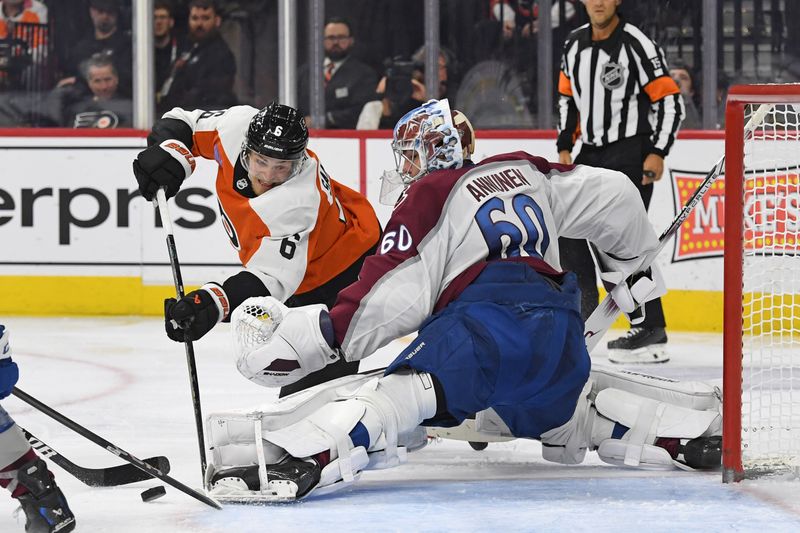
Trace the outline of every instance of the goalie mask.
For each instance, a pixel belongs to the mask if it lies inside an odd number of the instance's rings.
[[[427,174],[435,170],[460,168],[471,156],[474,151],[475,135],[471,123],[463,113],[457,110],[451,110],[447,99],[429,101],[408,113],[400,119],[394,129],[392,147],[395,156],[396,170],[383,173],[380,201],[386,205],[393,205],[401,192],[411,184]]]
[[[300,171],[306,158],[306,147],[308,140],[308,132],[303,118],[295,108],[273,102],[268,106],[261,110],[251,119],[241,152],[241,161],[251,180],[254,190],[259,194],[296,176]]]

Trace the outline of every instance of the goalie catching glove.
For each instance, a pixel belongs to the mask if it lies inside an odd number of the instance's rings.
[[[314,305],[289,308],[273,297],[251,297],[238,306],[232,315],[231,319],[238,370],[250,381],[268,387],[279,387],[291,384],[339,359],[338,351],[332,347],[334,343],[333,326],[325,305]]]
[[[190,292],[180,299],[171,298],[165,299],[165,327],[168,337],[177,342],[192,341],[200,339],[218,323],[223,320],[229,315],[230,309],[229,299],[222,287],[215,283],[207,283],[197,290]]]
[[[133,171],[139,186],[139,190],[143,197],[149,201],[154,198],[159,188],[164,188],[167,199],[175,196],[184,180],[194,171],[195,161],[191,152],[183,142],[173,139],[168,139],[157,145],[151,146],[139,153],[137,157],[133,162]]]

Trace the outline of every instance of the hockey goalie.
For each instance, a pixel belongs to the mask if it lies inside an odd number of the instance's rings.
[[[348,486],[366,469],[400,465],[406,453],[427,443],[423,426],[454,427],[480,412],[478,432],[490,430],[505,436],[541,440],[544,459],[569,464],[580,463],[590,449],[608,463],[645,468],[706,468],[718,465],[721,429],[719,391],[703,383],[680,383],[622,372],[590,371],[590,358],[584,342],[579,292],[574,274],[560,271],[558,236],[587,239],[598,248],[603,278],[616,285],[611,294],[622,311],[632,314],[641,304],[666,292],[656,268],[643,268],[641,256],[658,244],[634,185],[621,173],[593,167],[555,164],[523,152],[505,153],[473,164],[474,133],[468,119],[445,100],[432,100],[404,116],[395,127],[392,143],[397,169],[384,174],[381,195],[395,204],[377,254],[366,260],[357,281],[341,293],[331,310],[319,305],[289,309],[272,297],[248,299],[233,312],[232,325],[238,369],[249,380],[268,387],[285,386],[341,358],[356,361],[398,338],[418,330],[417,338],[381,373],[344,377],[282,399],[264,411],[212,414],[207,421],[212,460],[205,482],[212,495],[224,501],[290,501]]]

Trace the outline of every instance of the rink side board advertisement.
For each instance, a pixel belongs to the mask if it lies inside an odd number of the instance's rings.
[[[0,137],[0,156],[5,174],[0,182],[0,287],[0,314],[100,315],[107,314],[162,314],[164,297],[175,295],[163,230],[152,206],[139,195],[130,163],[146,143],[143,132],[129,137],[82,137],[64,132],[52,136]],[[679,233],[680,248],[659,258],[670,293],[663,299],[670,328],[713,331],[721,330],[723,219],[723,188],[715,187]],[[186,290],[208,281],[221,281],[241,268],[221,222],[214,190],[216,163],[199,159],[195,173],[185,181],[177,198],[168,201]],[[319,157],[330,176],[347,186],[366,193],[384,225],[392,211],[378,202],[382,172],[395,166],[387,132],[316,132],[308,145]],[[716,138],[679,138],[670,154],[662,181],[656,184],[649,215],[658,234],[674,217],[682,191],[690,191],[721,155],[724,144],[720,135]],[[478,133],[476,161],[501,152],[521,150],[556,161],[555,132],[529,131],[494,131]],[[691,309],[704,309],[704,314],[695,317]],[[695,232],[701,227],[703,239]]]

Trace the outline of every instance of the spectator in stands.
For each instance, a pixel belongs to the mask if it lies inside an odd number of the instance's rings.
[[[126,96],[130,96],[132,92],[132,39],[130,33],[121,29],[118,24],[120,9],[120,0],[89,0],[89,12],[93,26],[93,33],[79,41],[71,50],[64,71],[67,76],[58,82],[59,87],[83,83],[79,77],[81,64],[98,52],[111,56],[119,74],[119,90]],[[80,92],[88,93],[88,89],[80,87]],[[69,46],[69,42],[64,45]]]
[[[179,38],[174,28],[175,24],[173,5],[166,0],[155,0],[154,5],[154,24],[153,28],[155,49],[155,87],[157,100],[162,87],[170,74],[173,63],[177,60],[180,54],[185,50],[186,44],[183,39]]]
[[[455,65],[454,56],[450,50],[444,47],[440,47],[438,66],[439,87],[438,94],[428,96],[425,84],[424,73],[425,48],[423,44],[412,56],[410,61],[405,61],[401,58],[396,58],[387,62],[386,74],[379,81],[374,94],[375,99],[365,105],[359,117],[357,129],[391,129],[403,115],[431,98],[441,99],[447,97],[451,91],[450,82]]]
[[[533,36],[534,28],[534,12],[529,2],[507,0],[500,2],[492,2],[489,17],[476,23],[473,32],[473,53],[474,63],[464,75],[460,88],[455,98],[457,107],[468,115],[476,128],[511,128],[532,127],[534,123],[535,100],[532,96],[534,92],[536,64],[536,40]]]
[[[369,66],[351,55],[355,41],[350,22],[342,17],[334,17],[328,20],[324,28],[324,45],[325,57],[323,65],[325,92],[325,125],[314,125],[308,115],[310,84],[307,68],[302,68],[299,83],[300,108],[306,110],[305,119],[309,127],[322,127],[336,129],[354,129],[360,113],[365,103],[374,97],[374,89],[378,79],[377,73]]]
[[[189,18],[188,23],[190,47],[173,64],[171,73],[161,89],[161,97],[158,108],[162,112],[177,106],[190,111],[198,108],[209,109],[227,108],[237,103],[233,88],[236,71],[236,60],[231,50],[219,33],[219,28],[222,22],[219,9],[214,0],[192,0],[189,4]]]
[[[40,0],[4,0],[0,2],[0,39],[5,39],[9,37],[9,23],[47,24],[48,9]]]
[[[699,95],[695,89],[694,78],[692,70],[680,57],[670,62],[669,74],[677,84],[683,97],[686,110],[686,114],[682,124],[683,129],[698,129],[702,128],[702,118],[697,106],[699,102],[697,99]]]
[[[111,56],[103,53],[97,53],[81,65],[81,70],[91,92],[91,96],[71,106],[67,114],[68,120],[64,126],[78,128],[97,128],[102,129],[132,126],[132,103],[130,99],[118,97],[119,77]]]
[[[47,7],[41,2],[37,0],[3,0],[0,4],[0,62],[0,88],[7,89],[23,89],[19,74],[32,63],[40,63],[44,56],[45,33],[33,28],[43,28],[47,23]],[[18,46],[11,46],[10,39],[24,41],[28,48],[23,50]],[[19,23],[32,26],[23,27]]]

